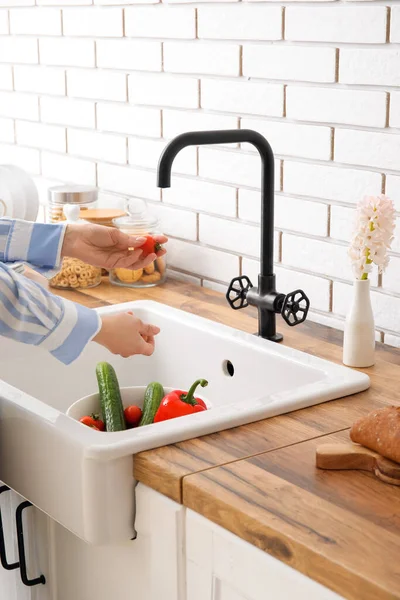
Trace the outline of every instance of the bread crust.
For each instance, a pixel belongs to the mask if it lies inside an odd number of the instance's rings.
[[[381,455],[394,461],[400,463],[400,407],[391,406],[375,410],[364,417],[357,420],[353,425],[350,432],[350,437],[353,442],[358,443],[377,452]]]

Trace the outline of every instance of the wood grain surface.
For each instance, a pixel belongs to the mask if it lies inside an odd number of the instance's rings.
[[[357,600],[381,600],[400,598],[400,567],[395,559],[400,553],[400,488],[380,482],[370,474],[351,471],[342,472],[322,471],[315,467],[315,451],[321,440],[310,440],[305,442],[186,477],[183,484],[183,503],[188,507],[347,598]],[[348,442],[348,432],[326,436],[324,442]]]
[[[400,488],[380,482],[372,473],[357,471],[328,471],[315,468],[316,447],[324,443],[349,442],[349,427],[354,420],[376,408],[390,404],[400,405],[400,351],[377,343],[376,366],[364,370],[371,378],[371,388],[365,392],[248,425],[142,453],[135,457],[134,475],[138,480],[190,508],[351,600],[400,600],[400,567],[397,558],[400,554]],[[250,308],[240,312],[229,309],[223,296],[210,290],[175,281],[169,281],[164,286],[145,290],[134,290],[112,286],[107,282],[91,290],[62,293],[66,297],[93,307],[142,299],[154,300],[252,333],[257,329],[256,312]],[[278,328],[284,335],[284,344],[341,364],[342,348],[342,332],[309,322],[290,329],[277,317]]]

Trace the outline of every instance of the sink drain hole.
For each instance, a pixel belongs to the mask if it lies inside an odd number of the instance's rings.
[[[231,361],[227,360],[223,362],[223,370],[226,376],[227,375],[228,376],[233,377],[234,373],[234,367]]]

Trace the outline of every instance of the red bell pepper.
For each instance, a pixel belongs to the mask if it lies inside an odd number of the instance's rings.
[[[205,379],[198,379],[191,387],[188,392],[180,390],[175,390],[169,393],[163,398],[154,418],[154,423],[158,422],[207,410],[207,407],[203,400],[194,397],[195,390],[198,386],[205,387],[209,384]]]

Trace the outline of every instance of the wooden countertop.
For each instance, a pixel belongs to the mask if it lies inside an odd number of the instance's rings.
[[[315,450],[319,443],[348,440],[348,430],[355,419],[377,407],[400,403],[400,351],[377,344],[376,366],[365,370],[371,378],[371,387],[366,392],[237,428],[142,453],[135,457],[134,475],[138,480],[197,512],[345,597],[354,600],[400,600],[400,568],[396,559],[400,554],[400,488],[381,483],[370,474],[356,471],[338,472],[315,469]],[[257,329],[256,312],[249,308],[239,312],[230,310],[221,294],[173,280],[162,286],[146,290],[135,290],[112,286],[105,281],[100,287],[84,291],[62,293],[66,297],[93,307],[140,299],[151,299],[250,332]],[[279,329],[284,335],[284,344],[339,363],[341,359],[342,332],[309,322],[291,329],[278,317]]]

